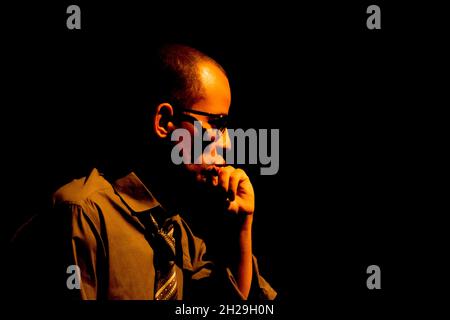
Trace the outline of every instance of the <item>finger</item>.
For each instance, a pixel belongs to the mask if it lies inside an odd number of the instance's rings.
[[[229,180],[232,173],[235,169],[233,167],[229,166],[228,166],[220,169],[219,174],[219,179],[218,183],[220,187],[222,187],[225,192],[228,192],[229,186]]]
[[[236,200],[229,202],[228,209],[227,207],[228,212],[234,213],[237,214],[239,213],[239,205]]]
[[[229,188],[230,200],[232,201],[235,199],[239,185],[242,181],[244,181],[247,176],[243,170],[240,169],[236,169],[238,170],[233,171],[230,177],[229,184]]]

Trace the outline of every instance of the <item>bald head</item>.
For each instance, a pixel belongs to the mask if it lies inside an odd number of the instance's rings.
[[[173,44],[161,47],[158,52],[156,59],[155,71],[153,75],[155,81],[154,84],[156,104],[164,102],[168,102],[174,105],[174,107],[189,108],[197,103],[205,97],[205,84],[208,85],[212,80],[210,76],[220,77],[226,79],[226,74],[222,67],[214,60],[201,52],[193,48],[183,45]]]

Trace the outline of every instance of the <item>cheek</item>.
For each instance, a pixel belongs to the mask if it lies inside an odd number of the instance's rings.
[[[208,142],[208,144],[204,146],[203,152],[202,155],[202,163],[209,164],[213,164],[215,163],[215,159],[217,155],[217,151],[216,144],[213,142]]]
[[[193,137],[201,135],[201,132],[198,132],[198,131],[194,126],[192,123],[188,122],[182,122],[180,127],[187,130],[192,138],[195,138]]]
[[[183,162],[188,165],[184,166],[190,171],[195,171],[195,167],[196,166],[192,167],[188,164],[193,163],[201,163],[202,155],[201,144],[199,147],[199,140],[201,142],[201,135],[199,135],[193,125],[184,122],[177,128],[182,129],[189,134],[184,133],[178,140],[179,141],[174,142],[174,146],[176,145],[177,150],[180,150],[179,153],[184,158]],[[197,146],[196,142],[197,140]]]

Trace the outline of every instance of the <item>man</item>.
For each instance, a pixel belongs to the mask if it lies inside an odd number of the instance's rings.
[[[152,65],[150,93],[140,120],[136,125],[142,125],[143,135],[135,139],[143,142],[139,150],[128,152],[127,157],[136,158],[128,173],[119,177],[94,169],[87,177],[75,180],[60,188],[54,195],[54,207],[63,227],[59,235],[63,255],[60,260],[65,262],[66,294],[75,299],[128,299],[187,300],[275,298],[276,293],[259,274],[256,261],[252,254],[252,225],[255,205],[253,188],[250,179],[243,170],[226,165],[222,153],[231,146],[225,125],[231,101],[230,87],[225,72],[217,62],[195,49],[179,45],[170,45],[160,49]],[[225,243],[222,250],[229,250],[213,261],[208,260],[205,241],[195,236],[181,215],[209,226],[223,214],[229,223],[219,226],[226,229],[220,242]],[[173,164],[172,154],[179,142],[190,152],[194,139],[206,133],[213,137],[207,151],[197,154],[182,154],[183,158],[193,160],[179,165]],[[184,130],[192,138],[188,141],[171,141],[174,130]]]

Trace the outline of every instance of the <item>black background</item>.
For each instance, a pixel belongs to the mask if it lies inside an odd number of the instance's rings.
[[[389,309],[424,293],[422,286],[438,282],[442,266],[434,252],[442,234],[430,231],[438,222],[423,218],[436,212],[424,196],[433,186],[424,181],[434,168],[424,164],[433,154],[429,134],[436,117],[432,108],[440,104],[439,95],[445,90],[446,81],[437,81],[443,70],[444,44],[438,7],[426,4],[372,2],[382,7],[382,30],[367,30],[365,9],[371,2],[349,3],[342,1],[289,4],[280,1],[271,3],[251,2],[242,3],[189,1],[163,3],[62,1],[58,3],[18,4],[4,10],[4,44],[6,85],[2,122],[5,200],[10,205],[4,214],[2,239],[6,243],[20,224],[46,206],[52,191],[73,178],[86,175],[90,167],[115,153],[110,150],[126,143],[120,133],[131,129],[133,124],[118,120],[132,104],[133,85],[139,82],[138,67],[145,50],[162,42],[180,42],[198,48],[217,60],[228,72],[232,88],[232,113],[237,125],[243,128],[280,128],[280,170],[276,176],[260,176],[257,169],[250,168],[257,198],[254,229],[254,251],[259,260],[261,271],[278,292],[283,314],[312,310],[318,314],[354,314],[363,318]],[[82,30],[67,30],[65,10],[70,3],[81,6]],[[382,290],[366,289],[366,267],[372,264],[380,265],[382,275]]]

